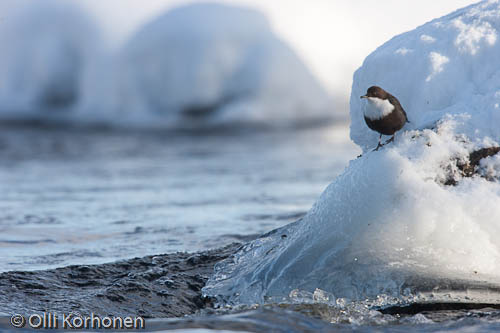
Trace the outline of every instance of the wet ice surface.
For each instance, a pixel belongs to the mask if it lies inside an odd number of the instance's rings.
[[[290,302],[257,306],[237,306],[214,309],[211,300],[201,297],[201,288],[213,271],[213,265],[236,251],[242,245],[234,243],[223,248],[195,253],[183,253],[149,256],[96,265],[79,265],[40,271],[0,272],[0,331],[24,331],[10,327],[9,316],[14,313],[25,315],[44,312],[57,313],[62,327],[61,316],[71,313],[75,316],[88,316],[92,313],[98,316],[140,316],[147,318],[146,327],[148,331],[186,330],[191,332],[202,329],[208,332],[212,329],[234,331],[263,332],[271,331],[276,332],[346,332],[354,330],[365,332],[378,331],[401,332],[438,332],[447,331],[454,332],[489,331],[493,332],[499,329],[500,316],[499,305],[489,304],[425,303],[384,307],[392,299],[381,296],[374,301],[347,302],[341,298],[329,303],[321,291],[315,291],[315,301],[306,295],[297,294]]]
[[[0,132],[0,271],[45,269],[74,264],[89,264],[109,262],[119,259],[179,251],[194,251],[217,247],[235,241],[245,241],[247,235],[260,234],[295,220],[306,212],[326,186],[359,151],[348,139],[347,124],[291,131],[246,129],[241,131],[219,129],[196,134],[192,132],[176,133],[70,128],[39,126],[1,126]]]

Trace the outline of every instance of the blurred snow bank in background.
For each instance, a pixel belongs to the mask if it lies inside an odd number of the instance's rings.
[[[10,118],[32,117],[86,123],[133,126],[187,126],[231,124],[237,122],[270,125],[299,124],[331,118],[333,112],[329,108],[329,97],[296,54],[272,32],[266,18],[259,12],[249,9],[218,4],[195,4],[173,9],[144,26],[119,51],[105,54],[98,30],[84,12],[67,2],[52,0],[25,5],[0,28],[0,40],[5,46],[0,54],[0,116]]]
[[[55,116],[53,111],[71,108],[78,104],[82,91],[83,83],[101,49],[100,38],[94,22],[81,9],[66,1],[36,1],[12,11],[4,17],[0,26],[0,44],[2,48],[0,55],[0,115],[11,117],[23,117],[44,114],[50,117]]]

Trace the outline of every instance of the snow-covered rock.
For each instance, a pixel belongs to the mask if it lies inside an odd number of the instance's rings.
[[[445,296],[452,300],[500,301],[498,293],[463,292],[446,290],[456,280],[462,291],[473,285],[479,288],[500,282],[500,191],[498,154],[478,160],[477,156],[487,152],[496,153],[500,142],[500,39],[500,1],[484,1],[426,24],[413,31],[395,37],[367,57],[362,67],[355,73],[351,99],[351,138],[364,149],[364,155],[351,162],[344,172],[324,192],[314,206],[302,220],[264,236],[248,245],[217,267],[216,273],[204,289],[205,294],[235,302],[258,303],[285,298],[299,290],[311,293],[317,288],[340,297],[355,299],[373,298],[381,294],[389,294],[396,297],[426,291],[433,294],[435,300]],[[362,111],[364,101],[359,98],[371,85],[379,85],[399,98],[411,121],[396,137],[395,142],[373,152],[379,135],[371,131],[364,122]]]
[[[0,25],[0,43],[2,47],[0,54],[0,116],[12,116],[35,115],[47,110],[66,109],[77,104],[81,94],[82,85],[91,62],[95,58],[99,42],[99,37],[95,26],[90,18],[81,9],[66,1],[49,0],[33,2],[21,7],[14,12],[9,12],[3,19]]]
[[[326,93],[295,53],[273,33],[267,20],[260,12],[250,9],[219,4],[193,4],[172,9],[144,26],[126,43],[118,58],[116,68],[116,83],[110,104],[125,117],[138,118],[150,116],[165,124],[220,124],[238,122],[253,122],[269,124],[280,124],[329,117],[334,112],[328,109],[329,100]]]
[[[351,139],[366,151],[375,145],[378,135],[367,128],[363,120],[362,107],[365,102],[359,98],[370,85],[379,85],[397,97],[405,109],[411,122],[406,128],[421,128],[430,126],[445,114],[468,114],[474,117],[466,121],[468,129],[456,130],[473,138],[482,138],[488,136],[499,139],[498,123],[500,125],[500,70],[499,66],[500,44],[499,38],[500,22],[497,2],[485,1],[428,23],[414,30],[395,37],[389,42],[380,47],[365,59],[362,67],[355,73],[351,97]],[[475,133],[478,129],[482,133]]]

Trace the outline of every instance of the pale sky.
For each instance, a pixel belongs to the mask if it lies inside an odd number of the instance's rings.
[[[309,0],[217,0],[211,2],[221,2],[237,5],[244,5],[260,9],[269,19],[276,33],[289,44],[299,55],[332,95],[345,98],[349,94],[354,71],[362,64],[363,59],[377,47],[397,34],[410,30],[431,20],[449,13],[459,8],[478,2],[476,0]],[[171,7],[200,1],[184,0],[72,0],[88,9],[97,19],[112,40],[113,45],[117,46],[142,24]],[[5,9],[10,6],[17,6],[21,3],[44,0],[2,0],[0,8],[6,16]]]

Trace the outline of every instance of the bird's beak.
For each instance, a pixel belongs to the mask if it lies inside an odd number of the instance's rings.
[[[360,97],[361,99],[366,98],[368,98],[368,96],[364,95]]]

